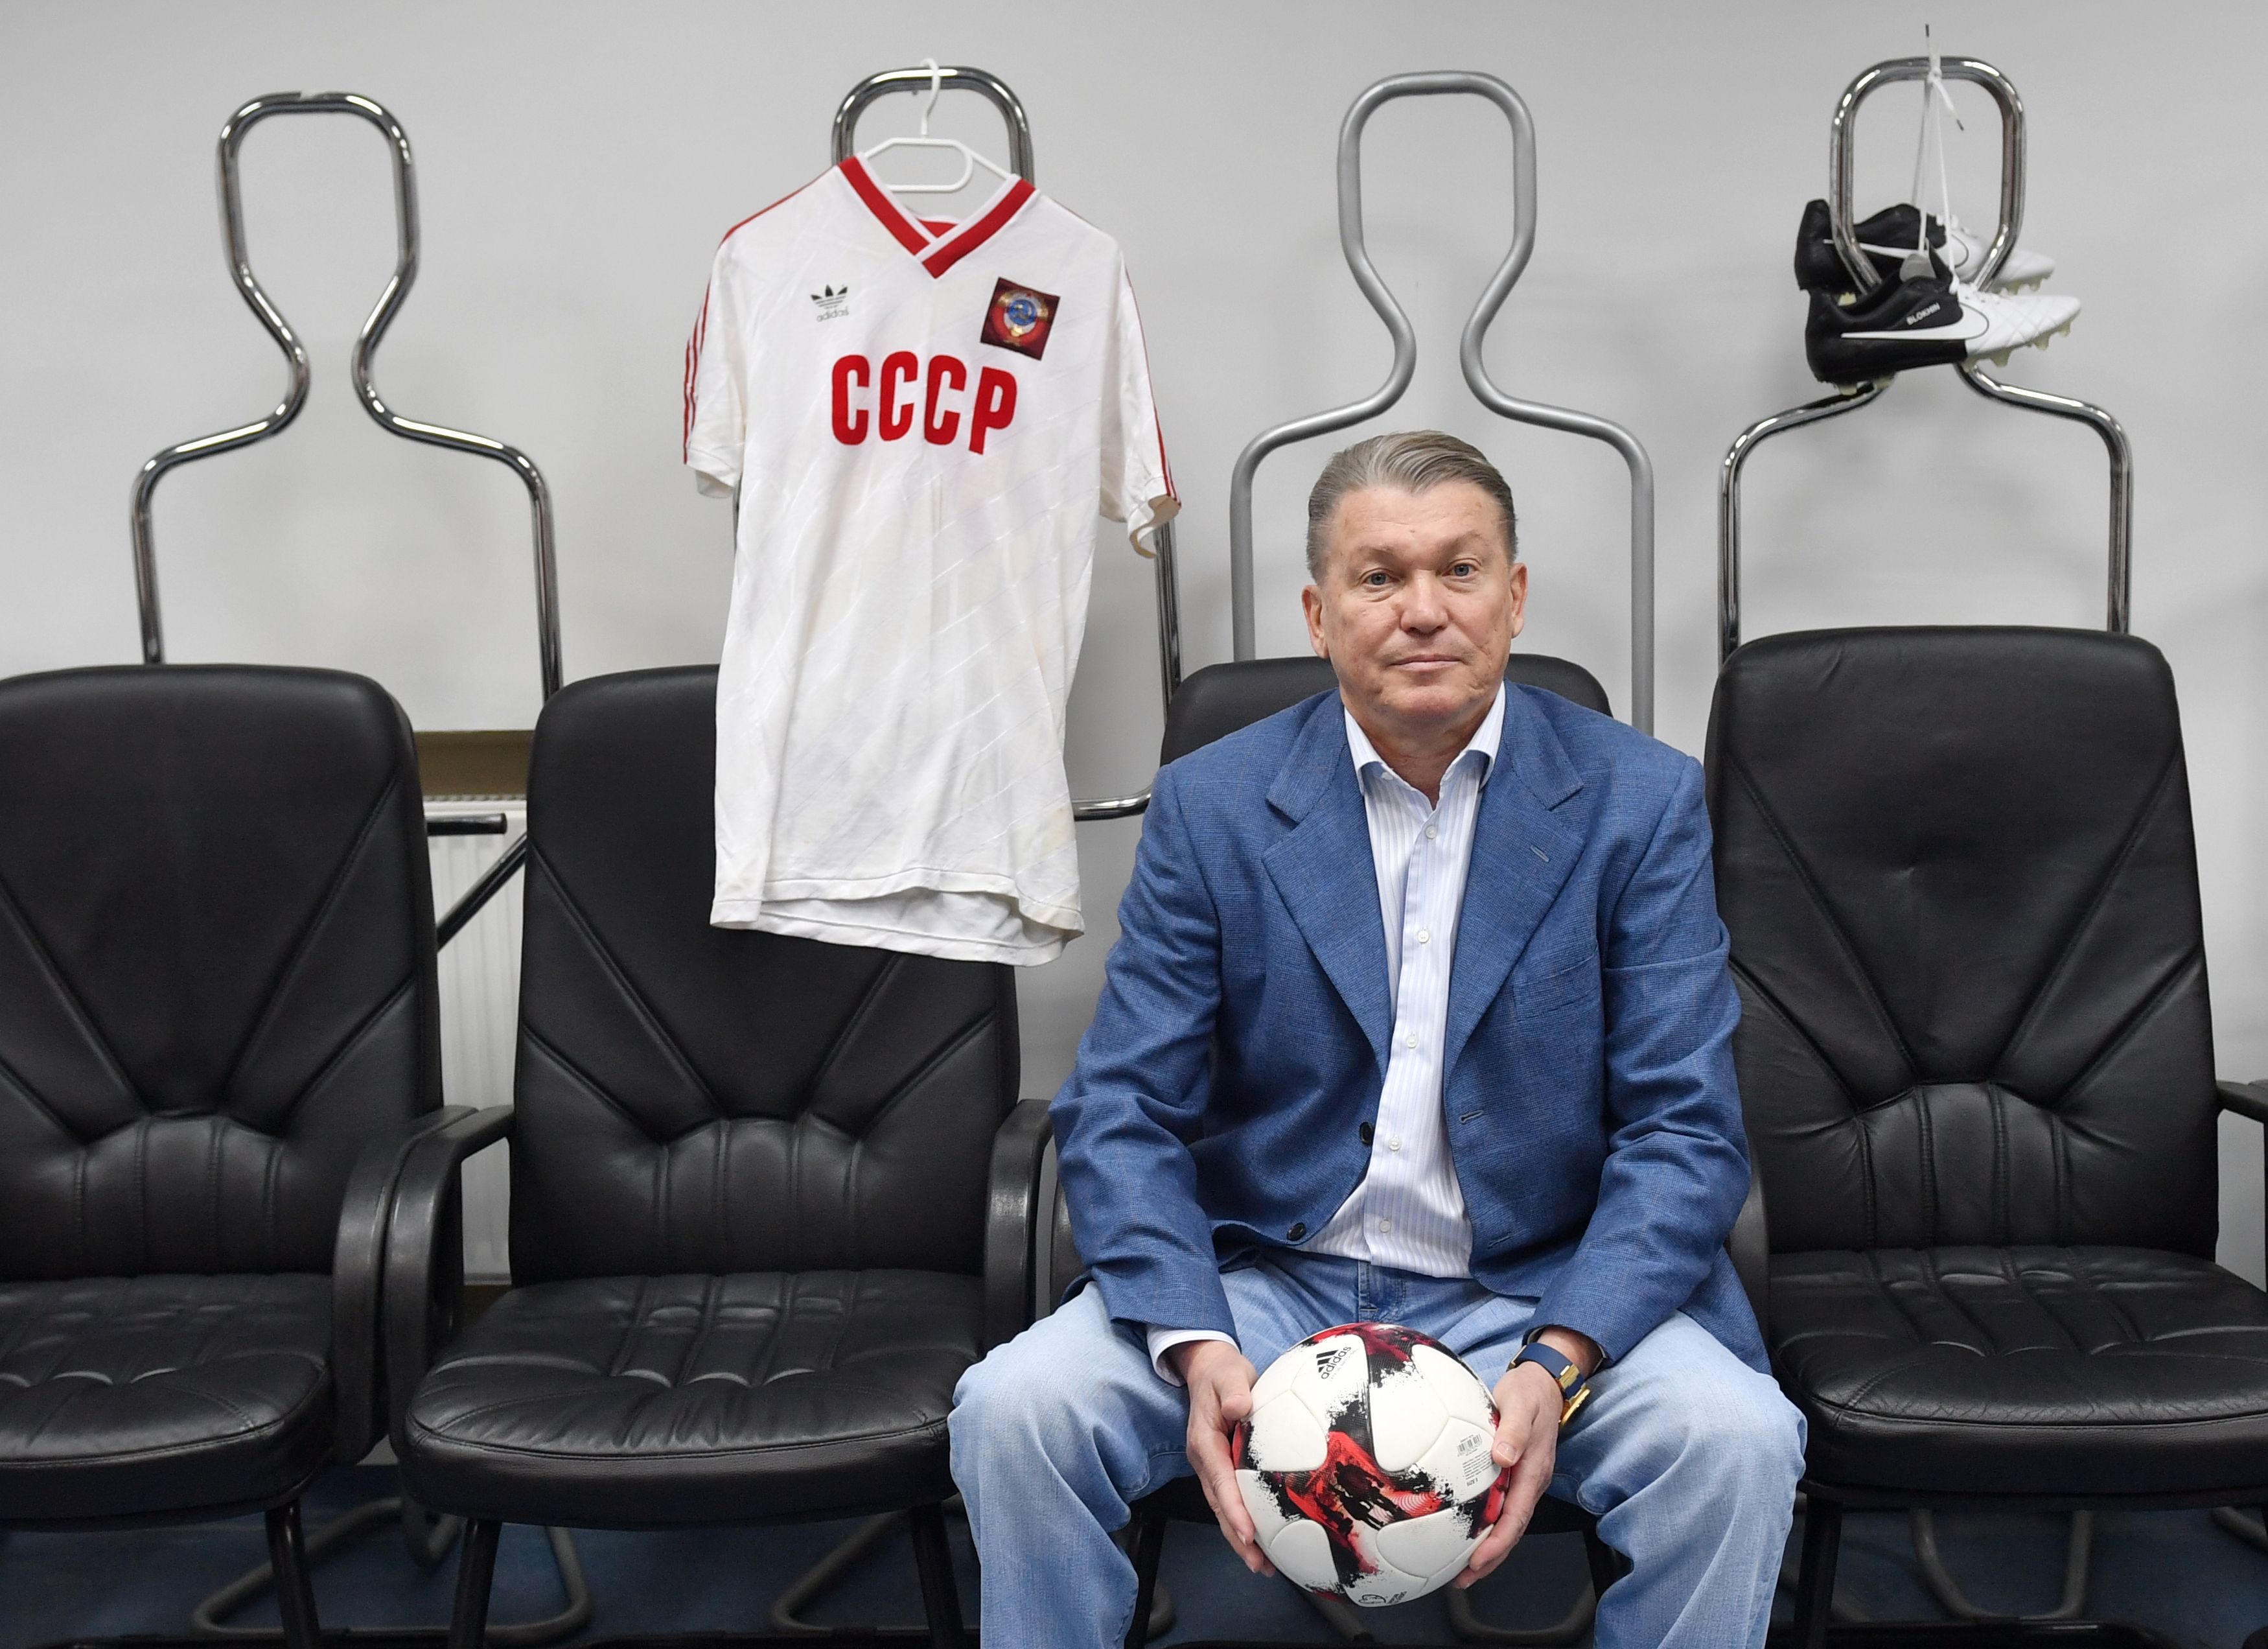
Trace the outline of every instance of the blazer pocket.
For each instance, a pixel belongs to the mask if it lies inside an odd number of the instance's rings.
[[[1594,942],[1586,939],[1527,958],[1515,970],[1512,980],[1515,1010],[1520,1018],[1528,1021],[1553,1010],[1598,1001],[1601,992],[1598,954]]]

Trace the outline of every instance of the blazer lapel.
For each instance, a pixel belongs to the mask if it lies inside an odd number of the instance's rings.
[[[1582,847],[1581,838],[1554,817],[1554,810],[1582,788],[1555,733],[1520,688],[1508,685],[1503,735],[1478,816],[1457,935],[1446,1030],[1444,1072],[1452,1071],[1466,1043],[1560,892]]]
[[[1317,701],[1269,793],[1268,802],[1295,825],[1263,856],[1272,883],[1317,960],[1365,1033],[1382,1069],[1391,1028],[1387,955],[1366,816],[1345,735],[1341,702],[1334,692]]]

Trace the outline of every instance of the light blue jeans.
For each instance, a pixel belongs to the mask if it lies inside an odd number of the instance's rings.
[[[982,1564],[982,1630],[986,1649],[1114,1649],[1124,1640],[1137,1592],[1131,1564],[1109,1536],[1128,1520],[1130,1502],[1185,1474],[1186,1394],[1154,1373],[1141,1335],[1109,1321],[1098,1290],[1090,1287],[969,1370],[960,1384],[951,1420],[953,1472],[966,1502]],[[1770,1379],[1753,1371],[1681,1313],[1594,1378],[1592,1398],[1560,1438],[1551,1491],[1598,1514],[1601,1536],[1634,1566],[1602,1600],[1594,1638],[1598,1649],[1718,1649],[1763,1645],[1802,1461],[1803,1421]],[[1494,1296],[1473,1281],[1431,1278],[1334,1257],[1282,1253],[1223,1275],[1242,1351],[1260,1370],[1306,1335],[1344,1321],[1392,1321],[1427,1333],[1459,1354],[1491,1387],[1518,1348],[1535,1301]]]

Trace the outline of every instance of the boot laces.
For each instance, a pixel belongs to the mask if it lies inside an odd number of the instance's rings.
[[[1942,119],[1950,115],[1956,128],[1966,131],[1943,78],[1940,56],[1928,26],[1925,26],[1928,65],[1924,82],[1922,118],[1918,133],[1913,181],[1909,195],[1917,210],[1917,244],[1901,264],[1901,279],[1925,278],[1933,273],[1927,229],[1930,215],[1922,205],[1926,163],[1933,152],[1938,179],[1939,220],[1945,226],[1949,244],[1953,240],[1954,225]]]

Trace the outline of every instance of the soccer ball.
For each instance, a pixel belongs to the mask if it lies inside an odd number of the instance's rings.
[[[1396,1603],[1434,1591],[1458,1574],[1501,1511],[1510,1475],[1490,1456],[1498,1415],[1487,1389],[1460,1359],[1426,1335],[1394,1325],[1359,1323],[1325,1329],[1285,1352],[1255,1383],[1250,1416],[1236,1429],[1233,1453],[1238,1483],[1262,1548],[1281,1573],[1312,1591],[1369,1607]]]

